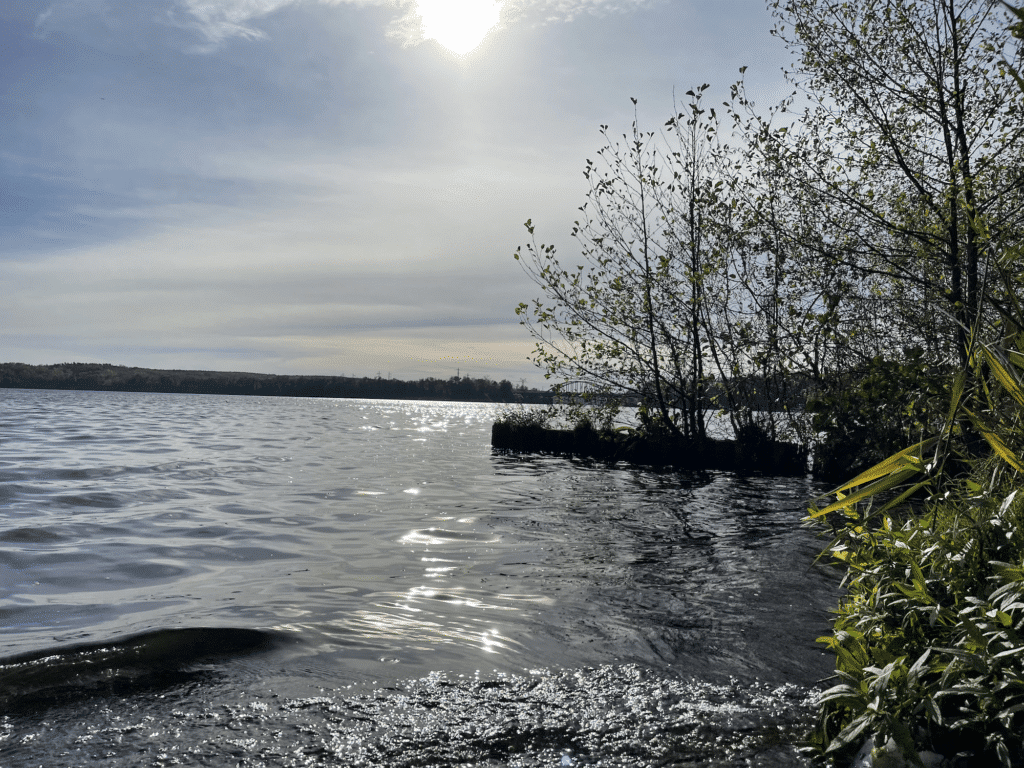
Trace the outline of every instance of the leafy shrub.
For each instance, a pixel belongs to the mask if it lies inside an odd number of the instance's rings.
[[[531,427],[548,428],[558,413],[553,405],[541,408],[530,408],[518,403],[518,405],[501,408],[495,419],[495,423],[518,428]]]
[[[846,478],[859,474],[925,434],[931,434],[939,428],[948,394],[944,389],[949,377],[948,371],[926,361],[921,349],[907,350],[904,361],[892,361],[877,357],[861,368],[851,371],[848,378],[810,400],[808,407],[814,414],[811,427],[821,436],[814,450],[815,474],[830,479]]]
[[[832,637],[820,638],[835,652],[838,683],[822,695],[820,717],[810,743],[823,756],[848,756],[868,734],[883,742],[891,738],[904,755],[917,764],[920,750],[928,749],[949,756],[964,751],[976,756],[971,765],[1024,764],[1024,495],[1019,494],[1024,470],[1024,389],[1022,385],[1024,333],[1014,330],[997,344],[974,344],[969,367],[953,377],[947,416],[941,433],[889,458],[837,489],[838,500],[811,513],[810,520],[830,520],[836,536],[824,553],[847,568],[847,593],[839,605]],[[970,445],[969,433],[989,449],[984,456],[971,446],[972,455],[952,456],[955,445]],[[919,481],[876,510],[869,501],[915,480]],[[931,497],[921,510],[903,504],[919,490],[930,490]]]
[[[980,757],[979,765],[1011,764],[1024,758],[1024,518],[1024,496],[1019,496],[1010,479],[1004,479],[995,495],[973,480],[964,483],[964,497],[936,502],[923,513],[901,519],[885,514],[874,517],[848,510],[828,553],[848,568],[847,592],[839,606],[832,636],[820,639],[835,653],[838,683],[822,696],[820,718],[812,743],[823,753],[849,756],[869,734],[893,739],[906,756],[927,749],[949,756],[966,752]]]

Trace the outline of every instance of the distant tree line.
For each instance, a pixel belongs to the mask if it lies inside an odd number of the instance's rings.
[[[1,363],[0,368],[0,388],[114,391],[294,397],[393,399],[551,404],[553,393],[527,388],[524,383],[516,387],[508,380],[495,381],[485,378],[452,377],[446,380],[431,377],[416,381],[363,377],[283,375],[232,372],[148,369],[107,364],[83,363],[65,363],[50,365],[31,365],[19,363]]]

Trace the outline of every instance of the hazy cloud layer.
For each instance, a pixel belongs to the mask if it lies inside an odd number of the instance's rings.
[[[267,16],[290,6],[316,3],[327,6],[380,6],[388,9],[391,17],[387,30],[389,35],[407,46],[424,42],[416,0],[161,0],[157,2],[115,3],[110,0],[63,0],[49,4],[37,17],[36,26],[40,34],[71,31],[83,24],[116,36],[148,26],[177,28],[194,32],[203,42],[190,47],[194,52],[212,52],[224,41],[234,38],[254,40],[266,39],[268,34],[261,23]],[[503,20],[529,23],[570,21],[584,13],[600,15],[630,12],[665,0],[497,0]],[[487,4],[493,0],[478,0]]]
[[[571,254],[570,228],[587,187],[580,171],[599,146],[598,124],[627,130],[637,96],[643,123],[657,129],[672,109],[672,93],[709,81],[723,97],[745,63],[753,91],[768,98],[779,88],[785,55],[768,34],[770,18],[760,2],[744,0],[505,0],[500,23],[476,50],[461,59],[421,36],[414,3],[365,0],[63,0],[0,4],[0,291],[0,359],[37,363],[84,359],[126,364],[258,371],[451,376],[456,372],[542,381],[526,358],[532,344],[518,324],[513,307],[537,293],[510,256],[526,235],[521,223],[532,217],[542,238]]]

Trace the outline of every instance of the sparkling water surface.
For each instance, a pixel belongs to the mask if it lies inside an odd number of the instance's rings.
[[[488,445],[496,406],[485,404],[0,390],[0,765],[803,765],[793,747],[810,714],[808,698],[833,665],[816,643],[837,597],[837,574],[811,565],[823,542],[799,525],[807,500],[822,490],[805,478],[743,477],[721,472],[672,472],[546,456],[502,455]]]

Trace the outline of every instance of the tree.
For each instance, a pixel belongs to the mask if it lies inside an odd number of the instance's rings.
[[[778,22],[774,33],[798,53],[798,62],[789,77],[809,102],[796,123],[780,126],[772,123],[797,105],[794,97],[765,117],[755,115],[741,88],[737,92],[735,116],[745,114],[750,143],[762,166],[784,182],[784,217],[778,229],[778,249],[814,256],[821,268],[839,276],[836,296],[860,322],[856,333],[873,336],[893,350],[916,344],[964,364],[969,356],[969,330],[980,316],[1006,303],[997,284],[989,282],[994,254],[1024,231],[1023,176],[1019,161],[1024,145],[1020,100],[1002,62],[1019,63],[1019,46],[1012,44],[1000,6],[987,0],[775,0],[770,5]],[[880,314],[889,330],[870,326],[870,319]],[[763,222],[766,199],[756,203]],[[794,225],[813,218],[815,227]]]
[[[836,537],[825,552],[849,568],[846,597],[841,601],[829,646],[836,652],[839,683],[821,697],[819,722],[810,742],[836,759],[853,752],[865,736],[873,736],[876,745],[890,742],[908,761],[921,764],[921,748],[947,754],[966,753],[981,764],[1015,766],[1024,752],[1021,705],[1024,694],[1024,638],[1019,632],[1024,615],[1024,569],[1018,566],[1024,556],[1024,505],[1019,497],[1024,458],[1024,310],[1021,302],[1024,255],[1022,240],[1005,237],[990,239],[979,252],[993,285],[979,287],[979,308],[965,332],[968,357],[951,378],[946,415],[937,434],[878,463],[838,489],[835,502],[813,512],[812,519],[836,513],[841,525],[832,525]],[[954,436],[968,426],[978,440],[958,461],[947,461],[955,451]],[[923,490],[930,496],[922,515],[905,509],[890,516],[889,511]],[[905,483],[913,485],[884,504],[870,502]],[[1024,84],[1014,66],[1010,72],[1023,90]],[[1024,11],[1011,9],[1022,24]]]
[[[668,122],[669,137],[641,131],[635,118],[631,130],[620,142],[610,139],[607,125],[600,128],[606,144],[598,153],[598,162],[588,160],[584,172],[591,189],[571,233],[581,247],[580,264],[566,269],[560,264],[554,246],[531,243],[514,254],[545,295],[529,304],[523,303],[515,310],[536,341],[534,361],[562,386],[579,382],[587,395],[615,407],[626,399],[639,401],[643,417],[678,437],[704,437],[707,403],[705,361],[711,340],[708,335],[706,288],[721,259],[712,238],[711,214],[720,201],[711,171],[709,147],[718,129],[714,111],[706,114],[700,103],[706,85],[688,93],[690,101],[686,109]],[[531,220],[526,225],[531,237],[535,231]]]

